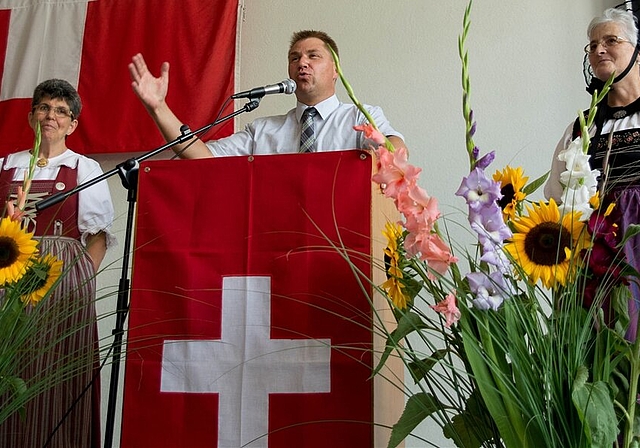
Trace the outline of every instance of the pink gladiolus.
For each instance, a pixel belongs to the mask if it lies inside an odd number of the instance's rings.
[[[432,231],[435,223],[440,216],[437,199],[428,195],[425,190],[420,187],[416,184],[410,184],[406,190],[399,194],[397,201],[397,208],[406,218],[405,228],[411,232],[428,232]]]
[[[458,308],[456,303],[456,299],[454,295],[450,293],[446,297],[445,299],[440,302],[436,305],[429,306],[434,310],[444,315],[446,320],[445,327],[449,328],[453,324],[457,323],[461,317],[461,313]]]
[[[421,169],[416,167],[407,162],[408,157],[406,148],[400,148],[394,152],[389,152],[386,148],[382,147],[378,149],[378,172],[372,176],[372,181],[376,183],[384,186],[384,195],[395,200],[400,192],[408,187],[412,183],[416,183]]]
[[[13,217],[15,213],[15,207],[13,203],[13,201],[6,201],[6,207],[8,216],[13,220],[14,220]]]
[[[17,204],[19,209],[22,210],[24,209],[27,199],[27,193],[23,190],[22,186],[18,186],[17,191]],[[29,187],[31,182],[29,179],[26,184],[28,190]]]
[[[419,255],[420,259],[427,262],[429,267],[440,275],[444,275],[451,264],[458,261],[457,257],[452,255],[449,248],[440,238],[437,234],[428,232],[420,233],[409,233],[405,240],[405,247],[409,256]],[[429,275],[429,279],[434,279],[434,275]]]
[[[17,191],[17,206],[11,201],[6,201],[7,213],[12,221],[18,221],[22,220],[25,214],[24,209],[27,199],[27,195],[23,189],[22,186],[18,186]]]
[[[370,140],[379,145],[384,145],[386,140],[384,135],[375,129],[373,125],[368,123],[369,124],[357,125],[352,128],[357,131],[360,131],[364,133],[365,139]]]
[[[442,241],[438,235],[432,234],[430,238],[421,245],[421,259],[427,261],[429,267],[441,275],[445,274],[451,264],[458,261],[457,257],[452,255],[448,246]]]

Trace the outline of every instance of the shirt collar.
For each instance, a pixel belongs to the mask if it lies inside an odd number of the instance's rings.
[[[28,168],[31,155],[28,151],[22,151],[8,155],[5,165],[5,169],[17,168],[20,169]],[[58,167],[63,165],[75,169],[77,166],[77,159],[71,150],[68,149],[60,155],[50,158],[48,167]]]
[[[324,119],[339,106],[339,100],[335,94],[330,97],[315,105],[314,106],[318,112],[321,118]],[[299,122],[305,109],[311,107],[300,102],[298,102],[296,108],[296,117]]]

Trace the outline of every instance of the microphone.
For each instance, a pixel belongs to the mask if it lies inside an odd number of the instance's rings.
[[[243,92],[233,94],[230,98],[237,99],[241,98],[258,99],[266,95],[283,93],[290,94],[296,90],[296,83],[291,79],[286,79],[276,84],[259,87]]]

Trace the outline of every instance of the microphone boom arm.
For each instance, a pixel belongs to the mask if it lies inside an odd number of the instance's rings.
[[[74,194],[118,173],[125,188],[130,188],[132,183],[130,171],[137,168],[140,162],[152,157],[169,148],[187,141],[207,131],[212,127],[228,120],[242,113],[254,110],[259,106],[260,98],[248,102],[241,108],[226,116],[216,120],[194,131],[190,131],[188,126],[181,128],[181,135],[169,142],[136,158],[129,159],[119,164],[113,169],[83,183],[68,191],[55,194],[49,197],[35,203],[35,207],[37,211],[41,211],[62,201]]]

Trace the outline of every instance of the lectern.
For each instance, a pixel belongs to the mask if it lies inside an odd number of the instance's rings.
[[[373,295],[371,281],[378,285],[384,280],[381,229],[387,219],[397,219],[392,202],[384,198],[371,181],[373,158],[369,152],[352,150],[321,153],[144,162],[140,166],[131,294],[125,368],[121,447],[250,447],[345,448],[386,446],[390,427],[399,417],[404,405],[401,363],[384,371],[383,376],[370,377],[383,346],[380,327],[388,317],[388,305]]]

